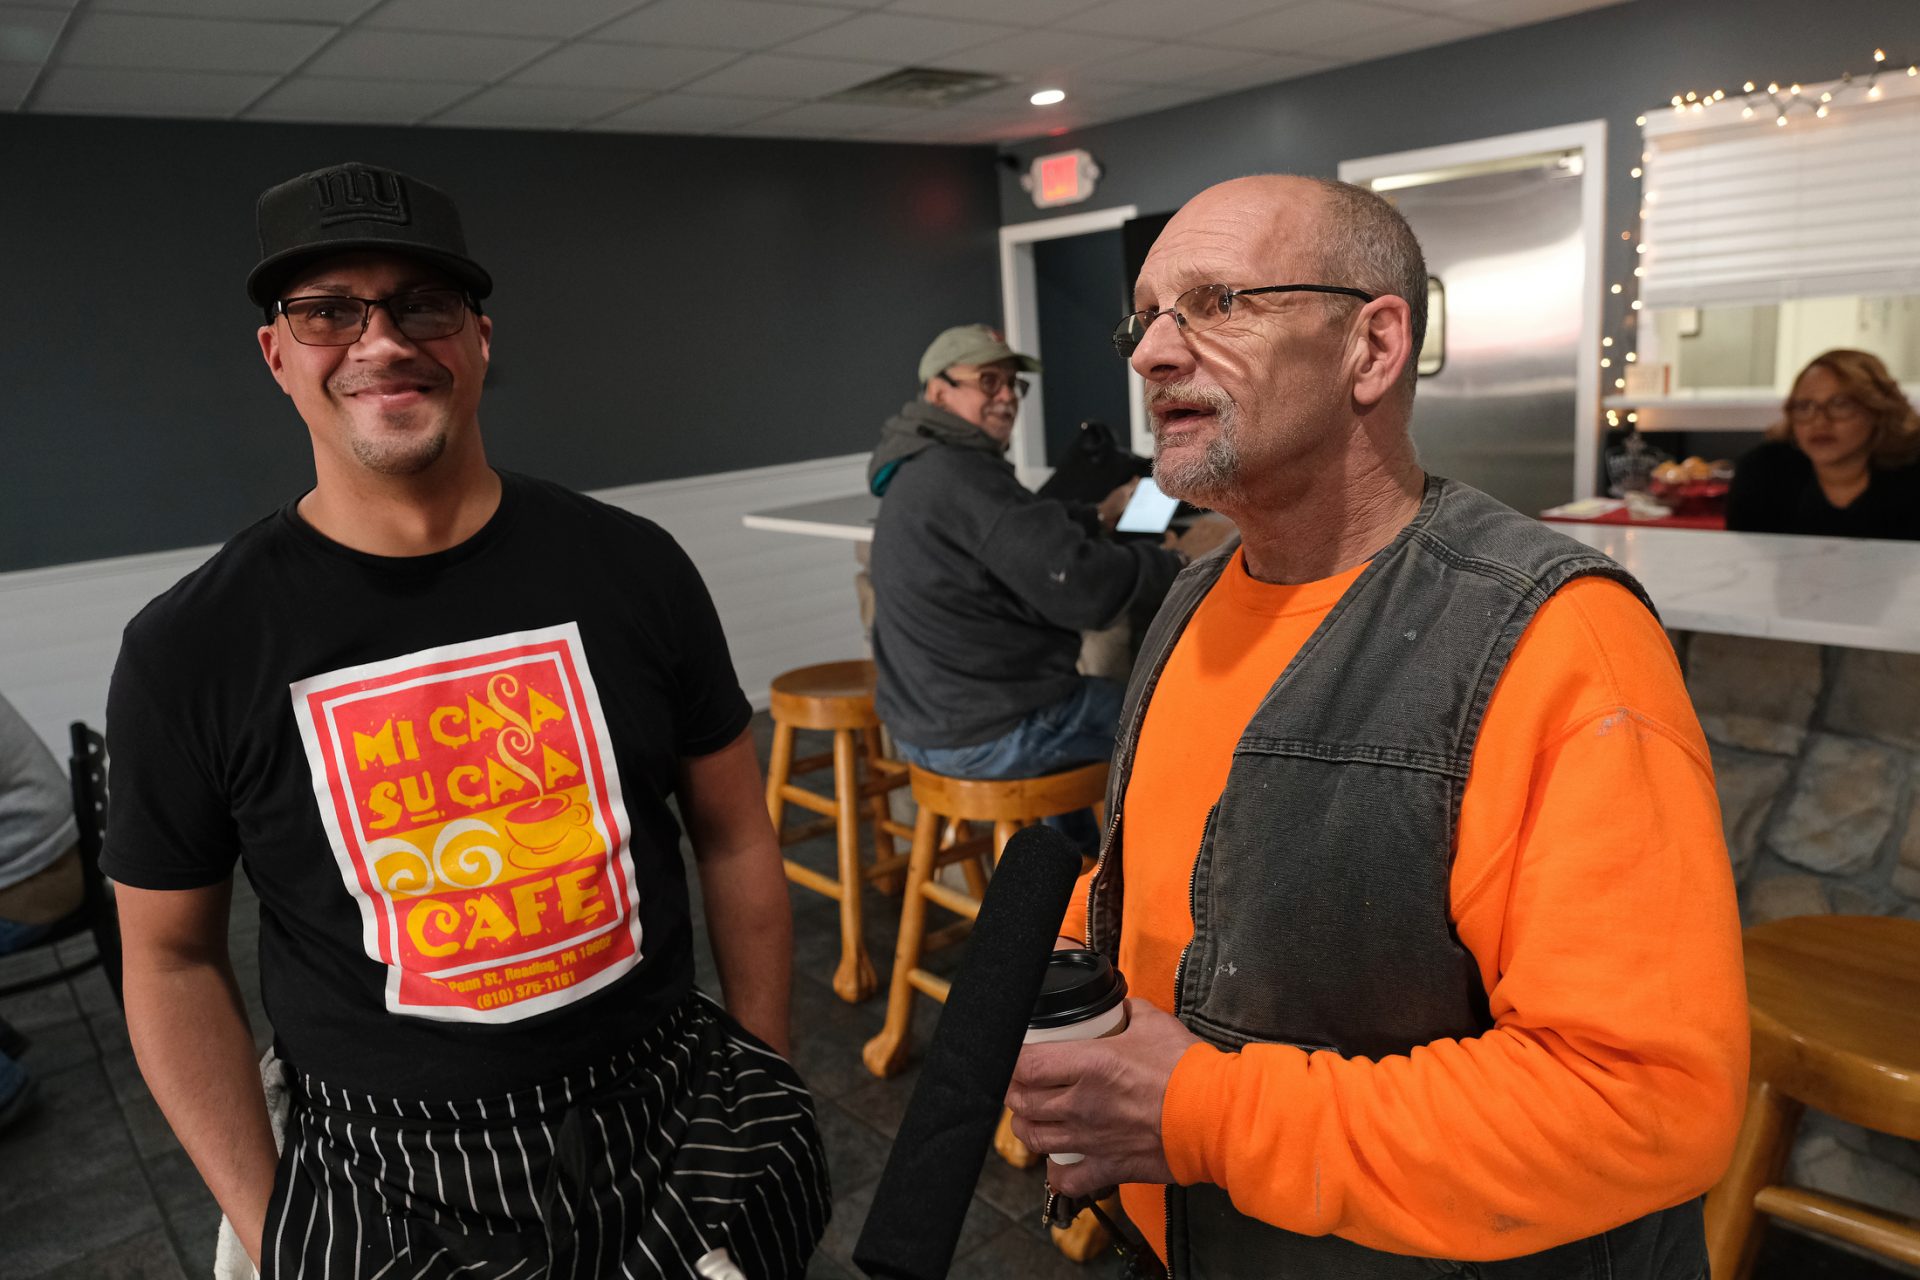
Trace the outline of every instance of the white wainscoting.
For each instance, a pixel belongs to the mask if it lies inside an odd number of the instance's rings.
[[[864,486],[865,454],[606,489],[592,495],[651,519],[671,532],[693,558],[714,597],[743,687],[757,709],[766,707],[770,679],[789,667],[866,655],[857,613],[852,543],[756,531],[742,527],[741,516],[752,511],[857,492]],[[126,622],[151,599],[205,561],[217,548],[201,547],[0,574],[0,691],[65,761],[69,723],[77,718],[103,725],[108,681]]]

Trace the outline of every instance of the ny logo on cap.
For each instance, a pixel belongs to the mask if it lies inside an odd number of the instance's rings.
[[[373,221],[406,225],[410,220],[403,179],[395,173],[359,168],[338,168],[315,176],[312,180],[321,227],[347,221]]]

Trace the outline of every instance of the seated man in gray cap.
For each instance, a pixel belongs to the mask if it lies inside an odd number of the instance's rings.
[[[453,202],[436,188],[389,170],[349,163],[303,175],[264,192],[256,209],[262,256],[248,281],[263,357],[310,433],[317,481],[152,603],[128,626],[109,695],[114,797],[103,865],[120,887],[128,1032],[150,1090],[254,1261],[268,1277],[724,1277],[724,1254],[754,1277],[799,1276],[824,1229],[830,1196],[809,1093],[785,1059],[792,922],[741,693],[713,605],[690,559],[664,530],[637,515],[488,464],[477,417],[494,324],[480,309],[493,280],[468,253]],[[291,1104],[279,1157],[226,944],[235,863],[259,895],[259,975]],[[681,821],[698,871],[725,1008],[697,991]]]
[[[1082,631],[1107,627],[1137,598],[1156,605],[1187,558],[1218,542],[1219,531],[1206,527],[1173,547],[1112,540],[1104,535],[1124,503],[1124,487],[1096,509],[1042,498],[1023,487],[1005,456],[1025,382],[1018,374],[1040,368],[985,325],[963,325],[941,332],[919,361],[923,393],[886,422],[868,470],[871,491],[883,497],[871,554],[878,709],[903,759],[948,776],[989,779],[1038,776],[1109,757],[1123,691],[1114,681],[1077,674]],[[1095,836],[1090,821],[1076,834],[1089,844]]]

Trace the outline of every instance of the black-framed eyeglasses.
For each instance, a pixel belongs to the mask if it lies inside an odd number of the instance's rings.
[[[304,346],[348,346],[357,342],[367,328],[373,307],[384,308],[400,333],[410,340],[419,341],[451,336],[463,329],[468,309],[480,313],[479,303],[466,294],[455,289],[428,289],[403,292],[376,299],[332,294],[299,296],[275,301],[271,313],[287,318],[290,334]]]
[[[1367,302],[1374,301],[1377,295],[1351,287],[1316,284],[1289,284],[1236,289],[1220,284],[1205,284],[1189,289],[1178,296],[1171,307],[1146,309],[1129,314],[1120,321],[1112,336],[1114,348],[1124,359],[1131,356],[1159,316],[1171,314],[1182,332],[1199,332],[1221,324],[1231,315],[1235,298],[1253,295],[1280,293],[1312,293],[1349,296]]]
[[[1803,399],[1792,399],[1786,402],[1786,411],[1791,421],[1802,424],[1811,423],[1817,415],[1822,416],[1829,422],[1852,422],[1866,414],[1866,406],[1852,396],[1841,394],[1823,400]]]
[[[984,397],[990,400],[997,396],[1002,389],[1011,386],[1015,398],[1022,398],[1029,392],[1031,384],[1028,379],[1004,374],[994,370],[983,370],[976,377],[958,378],[943,370],[938,376],[943,380],[956,387],[965,383],[976,385]]]

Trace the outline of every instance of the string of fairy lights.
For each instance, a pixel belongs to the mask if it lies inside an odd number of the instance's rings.
[[[1799,83],[1745,81],[1737,96],[1717,88],[1709,92],[1690,91],[1672,96],[1669,106],[1675,115],[1694,115],[1739,106],[1741,120],[1772,118],[1776,127],[1787,128],[1796,113],[1824,120],[1837,108],[1882,100],[1885,90],[1881,80],[1896,77],[1920,78],[1920,62],[1889,58],[1884,48],[1874,48],[1871,67],[1862,73],[1846,71],[1830,86],[1814,93]],[[1632,344],[1608,334],[1602,336],[1599,364],[1604,379],[1611,379],[1612,393],[1624,392],[1628,385],[1625,366],[1639,362]],[[1639,414],[1610,407],[1605,409],[1607,427],[1636,426]],[[1636,297],[1630,299],[1619,323],[1627,331],[1634,330],[1643,302]],[[1643,151],[1628,176],[1640,181],[1650,155]],[[1624,296],[1628,282],[1619,279],[1609,284],[1609,296]],[[1621,241],[1634,242],[1637,230],[1629,228],[1618,232]],[[1644,193],[1638,215],[1644,221],[1651,196]],[[1634,246],[1636,258],[1649,252],[1643,239]],[[1630,275],[1637,279],[1645,276],[1645,267],[1636,263]],[[1636,125],[1645,126],[1647,116],[1636,117]]]

